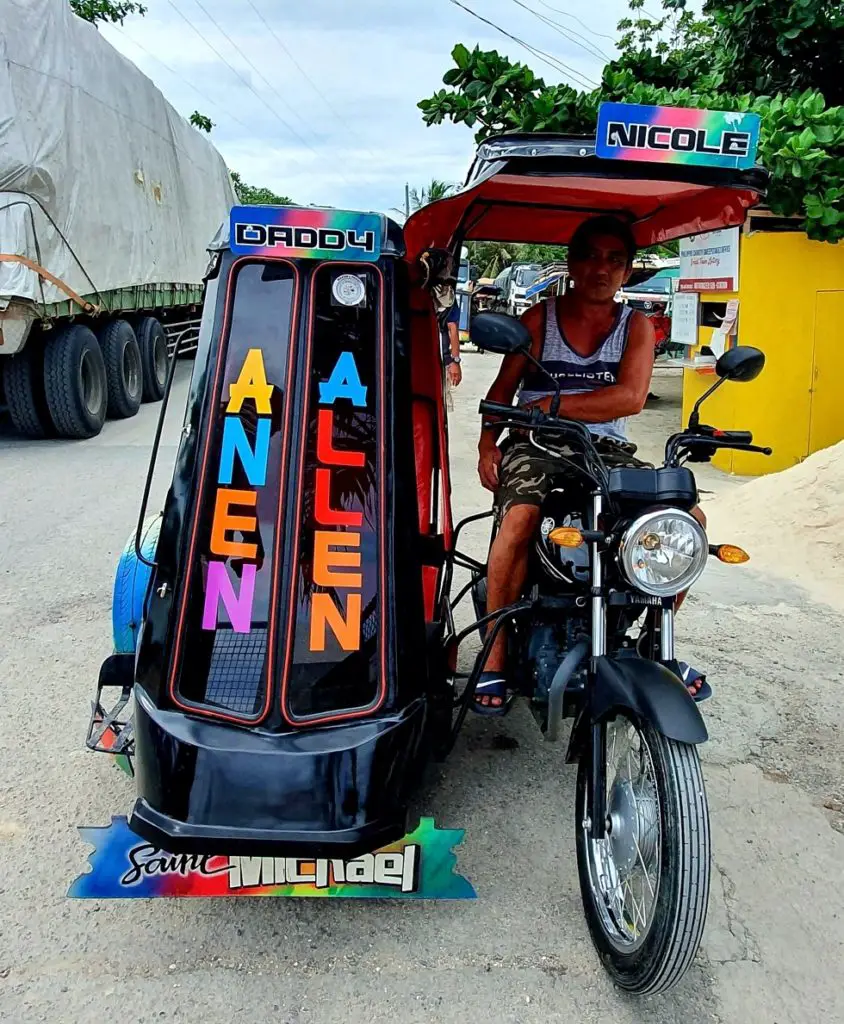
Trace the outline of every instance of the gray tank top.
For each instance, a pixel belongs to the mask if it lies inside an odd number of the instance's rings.
[[[591,392],[617,383],[620,363],[627,344],[632,308],[626,305],[619,305],[613,325],[608,335],[591,356],[582,356],[569,346],[557,319],[555,298],[545,300],[546,316],[545,336],[540,361],[545,370],[559,382],[563,394],[579,394]],[[531,366],[522,381],[517,404],[524,405],[542,399],[553,393],[548,377]],[[592,434],[626,440],[626,418],[619,418],[608,422],[586,424]]]

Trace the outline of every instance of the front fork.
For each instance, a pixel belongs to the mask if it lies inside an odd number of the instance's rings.
[[[587,809],[587,820],[582,823],[583,828],[588,828],[593,839],[604,839],[606,832],[606,722],[591,725],[589,798]],[[599,543],[592,541],[591,582],[592,639],[591,650],[593,679],[596,669],[596,660],[606,654],[606,603],[603,591],[603,568]],[[674,608],[661,608],[660,635],[660,656],[663,663],[673,661],[675,654],[674,627]],[[603,509],[601,493],[597,492],[592,495],[592,518],[591,529],[597,533],[599,520]]]

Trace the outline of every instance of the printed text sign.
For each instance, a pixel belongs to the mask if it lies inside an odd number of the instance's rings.
[[[738,169],[750,168],[754,165],[759,132],[760,118],[755,114],[615,103],[602,103],[599,108],[596,153],[599,158],[664,163],[687,164]]]
[[[289,207],[235,206],[230,212],[230,248],[235,254],[293,258],[334,259],[346,261],[378,261],[381,248],[381,224],[379,215],[335,210],[319,210]]]
[[[463,841],[464,830],[438,829],[432,818],[423,818],[414,832],[378,851],[349,860],[292,856],[278,857],[219,856],[196,854],[173,855],[153,847],[129,828],[126,817],[114,817],[109,827],[80,828],[81,837],[96,848],[90,855],[91,870],[75,879],[68,892],[69,897],[101,899],[124,898],[242,896],[437,899],[475,899],[476,893],[468,880],[456,872],[456,857],[452,849]]]

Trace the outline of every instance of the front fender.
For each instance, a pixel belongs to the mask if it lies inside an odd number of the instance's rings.
[[[709,739],[707,729],[698,707],[679,677],[663,664],[637,657],[617,659],[603,656],[594,660],[594,672],[587,689],[587,701],[573,728],[567,755],[567,763],[577,761],[584,746],[588,741],[590,728],[611,716],[614,711],[625,710],[648,722],[665,737],[682,743],[699,744]]]

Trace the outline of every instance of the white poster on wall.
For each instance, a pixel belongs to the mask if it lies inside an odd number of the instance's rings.
[[[671,316],[671,343],[687,346],[697,345],[698,333],[699,297],[696,293],[678,293],[673,296]]]
[[[680,240],[680,272],[678,286],[679,292],[726,292],[739,290],[739,249],[740,229],[737,227],[694,235]]]

